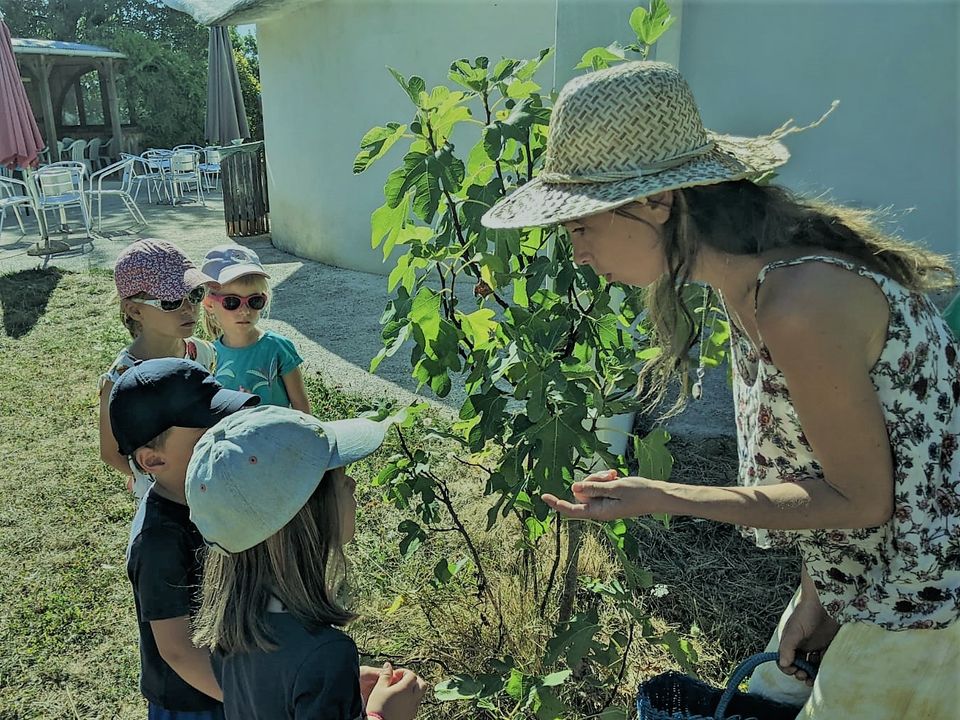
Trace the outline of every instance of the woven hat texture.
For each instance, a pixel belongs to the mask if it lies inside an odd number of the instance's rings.
[[[544,165],[539,176],[493,206],[481,220],[490,229],[546,226],[607,211],[661,191],[759,177],[786,162],[790,154],[780,139],[800,130],[789,121],[768,136],[738,137],[706,131],[690,88],[675,67],[663,62],[629,62],[577,77],[564,86],[553,108]],[[817,126],[826,115],[808,127]]]

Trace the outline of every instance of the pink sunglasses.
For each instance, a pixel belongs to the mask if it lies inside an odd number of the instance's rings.
[[[245,296],[234,295],[232,294],[222,295],[214,293],[210,293],[208,297],[213,300],[217,301],[224,309],[231,312],[238,310],[241,306],[245,305],[252,310],[259,311],[263,309],[267,303],[268,296],[263,293],[258,293]]]

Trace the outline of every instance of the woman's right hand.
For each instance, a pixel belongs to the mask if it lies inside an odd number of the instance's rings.
[[[415,717],[420,703],[427,689],[427,684],[412,671],[407,669],[394,669],[389,662],[384,664],[378,681],[370,693],[366,708],[367,712],[381,714],[385,720],[411,720]]]
[[[794,660],[799,657],[817,665],[839,629],[839,624],[827,614],[818,599],[807,594],[801,593],[801,598],[785,624],[781,634],[778,665],[781,671],[788,675],[792,675],[809,686],[813,686],[813,679],[795,665]]]

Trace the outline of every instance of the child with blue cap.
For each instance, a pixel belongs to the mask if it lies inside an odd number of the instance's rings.
[[[212,650],[214,671],[223,690],[226,719],[252,718],[330,720],[412,720],[427,686],[411,670],[393,668],[387,662],[380,671],[360,667],[357,649],[351,638],[338,628],[356,617],[337,601],[337,587],[344,573],[343,545],[353,539],[356,515],[355,480],[347,474],[346,466],[375,452],[384,440],[387,425],[360,418],[323,422],[291,408],[265,405],[224,419],[199,440],[187,471],[186,496],[191,518],[211,548],[204,571],[201,607],[197,616],[195,642]]]
[[[257,396],[223,388],[204,367],[188,359],[163,358],[138,362],[117,378],[109,396],[109,420],[121,454],[154,479],[139,507],[132,525],[127,553],[127,573],[133,589],[139,627],[141,667],[140,688],[148,703],[148,720],[216,720],[223,717],[222,693],[212,671],[209,651],[192,645],[190,624],[196,605],[195,591],[200,582],[203,539],[189,518],[184,492],[187,465],[196,442],[206,430],[234,412],[259,403]]]

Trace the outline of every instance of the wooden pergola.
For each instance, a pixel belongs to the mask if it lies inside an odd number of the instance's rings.
[[[127,57],[121,53],[97,46],[57,41],[13,38],[12,44],[33,108],[39,102],[45,131],[44,136],[53,160],[57,160],[56,151],[65,98],[71,88],[76,88],[77,108],[82,126],[86,125],[86,115],[79,83],[81,77],[91,71],[98,71],[105,126],[108,117],[114,143],[113,150],[116,155],[122,150],[122,131],[116,83],[116,65]]]

